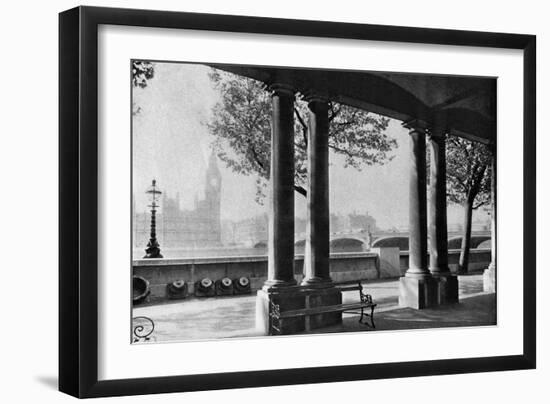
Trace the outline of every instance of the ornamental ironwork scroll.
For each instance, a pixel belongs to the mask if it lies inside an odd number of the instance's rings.
[[[132,342],[135,343],[154,341],[154,337],[150,336],[153,334],[155,327],[153,320],[148,317],[144,316],[140,316],[132,318],[133,328]]]

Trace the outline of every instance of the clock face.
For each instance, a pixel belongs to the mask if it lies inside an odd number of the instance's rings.
[[[213,178],[210,181],[210,185],[213,187],[217,187],[218,182],[217,179]]]

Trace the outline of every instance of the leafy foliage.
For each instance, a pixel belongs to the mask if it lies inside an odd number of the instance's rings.
[[[261,204],[265,193],[265,186],[269,177],[270,162],[271,116],[272,107],[271,98],[263,84],[251,79],[221,72],[213,69],[209,76],[221,94],[221,101],[215,105],[209,127],[215,138],[212,146],[222,161],[235,172],[246,175],[258,174],[256,200]],[[387,118],[335,102],[329,102],[329,148],[345,158],[345,165],[360,170],[363,165],[383,164],[394,158],[388,154],[397,146],[396,140],[388,136],[385,132],[389,122]],[[295,191],[306,196],[307,168],[308,121],[309,111],[306,101],[297,99],[294,107],[295,125]]]
[[[145,88],[147,85],[147,81],[154,77],[154,66],[152,62],[145,61],[133,60],[132,63],[132,83],[134,87]]]
[[[448,136],[446,155],[447,165],[447,191],[448,197],[451,202],[463,205],[468,204],[472,206],[472,209],[476,209],[491,202],[491,186],[490,182],[491,174],[491,153],[489,149],[486,145],[464,139],[454,136]]]
[[[134,88],[143,88],[147,87],[148,81],[154,77],[154,67],[153,63],[145,61],[132,60],[132,84]],[[137,115],[142,111],[141,107],[132,100],[132,115]]]
[[[488,147],[480,143],[472,142],[458,137],[448,136],[446,155],[447,161],[447,193],[451,202],[463,205],[464,211],[464,225],[458,269],[459,274],[468,272],[472,225],[472,211],[491,202],[491,165],[492,155]]]

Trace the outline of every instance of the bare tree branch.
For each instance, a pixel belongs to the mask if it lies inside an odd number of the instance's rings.
[[[254,159],[254,160],[260,168],[261,170],[265,172],[265,167],[258,154],[254,147],[251,144],[249,149]]]
[[[294,109],[295,114],[303,128],[307,128],[307,125],[303,119],[299,111],[295,106]]]
[[[305,188],[299,185],[294,185],[294,190],[305,197],[307,196],[307,192]]]

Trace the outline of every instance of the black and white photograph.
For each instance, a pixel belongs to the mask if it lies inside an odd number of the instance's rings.
[[[2,402],[50,404],[92,398],[99,402],[143,404],[305,404],[394,403],[451,404],[544,402],[550,377],[550,320],[546,303],[550,282],[545,255],[550,239],[549,137],[550,81],[550,26],[544,1],[445,3],[437,0],[361,2],[223,0],[179,1],[109,0],[40,2],[6,2],[2,30],[2,141],[0,164],[3,175],[2,222]]]
[[[399,332],[406,330],[444,327],[497,327],[496,258],[497,77],[249,65],[134,59],[130,61],[131,103],[127,116],[131,121],[131,242],[131,259],[132,317],[131,342],[135,344],[311,334]]]

